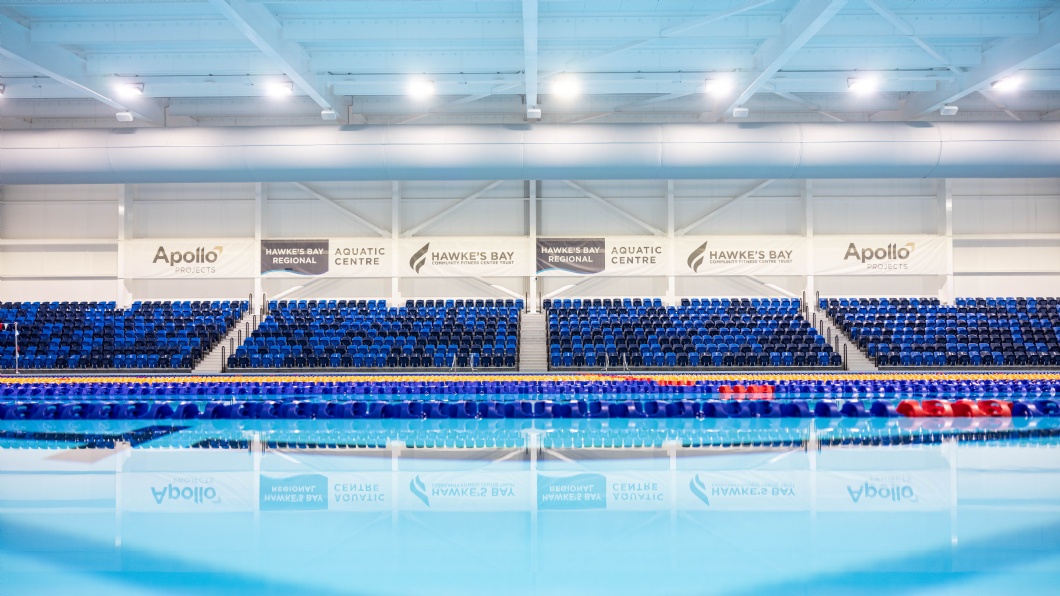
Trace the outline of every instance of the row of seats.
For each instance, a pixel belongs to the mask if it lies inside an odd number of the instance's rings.
[[[114,302],[33,302],[0,304],[0,320],[5,324],[0,336],[0,368],[14,368],[16,363],[24,369],[189,369],[223,337],[248,308],[247,301],[194,301],[164,302],[135,302],[127,309],[117,309]],[[16,323],[18,331],[17,343],[15,335]]]
[[[837,327],[841,329],[871,358],[882,366],[929,367],[1047,367],[1060,366],[1060,314],[1057,298],[958,298],[953,305],[943,305],[936,299],[901,299],[825,298],[818,303]]]
[[[635,299],[573,300],[553,301],[547,313],[549,361],[553,369],[613,367],[657,368],[744,367],[764,368],[793,367],[840,367],[843,359],[803,317],[799,299],[683,299],[681,306],[665,307],[656,303],[636,305]]]
[[[270,303],[270,312],[260,325],[228,359],[228,367],[240,369],[267,368],[434,368],[465,367],[499,369],[514,369],[517,363],[519,314],[523,307],[522,300],[409,300],[404,307],[387,307],[383,301],[282,301]]]

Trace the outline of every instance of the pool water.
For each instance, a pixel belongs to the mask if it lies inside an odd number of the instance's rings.
[[[1060,566],[1060,419],[693,419],[410,420],[160,420],[0,421],[0,594],[347,594],[370,595],[455,594],[707,594],[990,593],[1057,593]]]

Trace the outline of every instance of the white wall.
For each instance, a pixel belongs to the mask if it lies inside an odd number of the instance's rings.
[[[125,234],[127,238],[272,238],[379,238],[391,230],[394,184],[387,182],[315,182],[306,189],[290,183],[260,184],[263,205],[260,230],[256,228],[258,185],[248,183],[0,186],[0,300],[113,300],[119,295],[119,196],[126,194]],[[944,180],[812,180],[812,219],[807,222],[803,180],[776,180],[737,202],[732,200],[763,182],[759,180],[678,180],[673,185],[674,227],[691,235],[806,235],[812,227],[813,236],[857,234],[936,234],[945,232]],[[955,179],[948,182],[952,201],[953,295],[1060,295],[1060,178],[1045,179]],[[546,181],[539,184],[537,214],[537,236],[652,235],[647,227],[668,232],[667,181]],[[525,237],[530,231],[528,182],[507,180],[440,218],[432,219],[492,183],[488,181],[401,181],[398,216],[402,233],[428,222],[416,235]],[[368,298],[417,297],[510,297],[491,283],[523,296],[529,293],[528,278],[472,279],[409,278],[392,285],[391,279],[264,279],[259,286],[268,297],[289,291],[288,297]],[[808,277],[678,277],[674,281],[674,296],[763,296],[802,295]],[[857,277],[815,276],[813,285],[824,295],[940,295],[950,280],[944,275]],[[128,279],[123,283],[134,299],[243,298],[255,290],[255,279],[200,281]],[[665,296],[670,288],[667,277],[596,278],[561,292],[559,296]],[[539,278],[539,297],[579,281],[583,278]]]

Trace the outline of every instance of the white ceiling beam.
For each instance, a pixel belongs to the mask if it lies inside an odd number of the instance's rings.
[[[410,229],[401,234],[402,237],[409,237],[413,236],[421,230],[448,216],[464,206],[476,200],[485,194],[503,183],[505,181],[499,180],[490,183],[478,191],[462,199],[456,203],[447,207],[438,213]]]
[[[328,91],[325,84],[311,69],[311,60],[307,51],[298,44],[284,39],[282,34],[283,26],[267,8],[241,0],[207,0],[217,10],[286,75],[297,88],[307,95],[324,110],[334,110],[344,122],[346,115],[345,104]]]
[[[639,101],[614,107],[615,111],[625,111],[654,104],[684,97],[696,94],[697,90],[680,91]]]
[[[538,0],[522,0],[523,32],[524,66],[524,84],[525,102],[527,110],[538,108]]]
[[[660,37],[667,37],[674,36],[705,25],[717,22],[742,13],[770,4],[776,0],[754,0],[727,10],[667,28],[660,32]]]
[[[961,74],[961,70],[953,65],[949,58],[942,54],[928,43],[915,34],[915,29],[897,15],[879,4],[876,0],[863,0],[866,4],[897,29],[911,41],[922,49],[930,56],[939,62],[939,64],[945,66],[957,74]]]
[[[1040,35],[1028,38],[1022,37],[1012,38],[997,45],[984,53],[981,64],[963,73],[957,80],[940,82],[938,89],[932,92],[915,94],[906,99],[900,111],[904,118],[913,119],[938,110],[944,105],[952,103],[970,94],[986,88],[993,82],[1015,72],[1028,65],[1040,57],[1056,50],[1060,45],[1060,11],[1051,14],[1040,21]]]
[[[1017,114],[1007,107],[1007,105],[991,93],[984,89],[981,89],[977,92],[988,101],[1015,121],[1020,121],[1022,120]]]
[[[744,199],[752,195],[774,182],[774,179],[767,179],[736,197],[711,210],[699,218],[685,226],[675,231],[675,235],[680,236],[684,236],[689,231],[716,217],[723,212]]]
[[[105,78],[88,76],[85,60],[57,46],[45,44],[35,44],[30,41],[30,30],[7,16],[0,14],[0,29],[3,33],[0,56],[11,59],[64,85],[113,108],[117,111],[129,111],[138,119],[159,125],[165,125],[165,108],[158,100],[142,96],[133,98],[117,98],[114,90],[108,86]]]
[[[800,105],[813,112],[815,112],[831,120],[838,122],[845,122],[846,120],[826,111],[821,110],[820,107],[804,99],[789,93],[773,89],[772,93],[778,96]]]
[[[641,227],[657,236],[666,236],[664,231],[646,222],[640,218],[630,213],[574,182],[569,180],[563,181],[572,188],[580,192],[589,198],[621,216],[625,219]]]
[[[735,99],[727,104],[723,103],[724,109],[714,113],[713,120],[717,120],[729,114],[735,107],[744,105],[764,85],[846,4],[847,0],[801,0],[783,21],[781,36],[766,41],[756,53],[754,59],[756,71]]]
[[[384,238],[390,237],[390,232],[376,225],[337,202],[333,199],[324,195],[303,183],[297,182],[292,182],[294,186],[307,193],[363,226],[368,228]]]

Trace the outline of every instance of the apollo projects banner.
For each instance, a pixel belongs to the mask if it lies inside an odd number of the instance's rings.
[[[536,249],[536,273],[541,276],[602,275],[637,276],[667,275],[669,266],[668,240],[654,237],[598,237],[594,238],[538,238]]]
[[[925,235],[880,235],[876,236],[814,236],[814,270],[817,275],[920,275],[943,274],[946,270],[946,257],[949,244],[947,238]]]
[[[245,239],[156,239],[152,240],[131,240],[126,244],[125,276],[131,278],[169,278],[202,279],[246,278],[255,276],[256,241]]]

